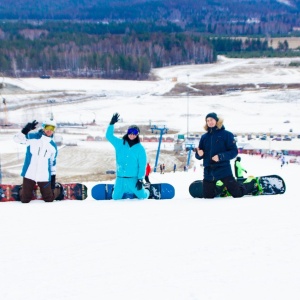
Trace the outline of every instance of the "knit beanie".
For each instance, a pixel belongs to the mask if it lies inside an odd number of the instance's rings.
[[[207,114],[205,119],[206,121],[208,117],[209,119],[209,117],[214,119],[218,122],[219,119],[216,113],[212,112],[212,113]]]

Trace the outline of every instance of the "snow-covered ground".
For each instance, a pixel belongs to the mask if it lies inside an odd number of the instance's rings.
[[[249,174],[275,173],[284,177],[287,185],[287,191],[284,195],[218,199],[210,200],[191,198],[188,194],[188,186],[190,182],[200,176],[201,170],[161,174],[151,174],[150,178],[154,181],[171,182],[176,188],[175,199],[162,201],[153,200],[95,201],[90,198],[84,201],[66,201],[51,203],[40,201],[33,201],[28,205],[17,203],[1,203],[0,216],[1,223],[0,236],[1,243],[0,254],[0,298],[6,300],[21,300],[26,299],[37,300],[134,299],[184,300],[207,299],[299,299],[300,264],[299,255],[300,248],[299,203],[296,175],[299,171],[299,165],[289,164],[281,168],[279,161],[270,158],[266,159],[243,155],[242,161]]]
[[[175,186],[176,192],[174,199],[162,201],[152,200],[96,201],[89,196],[86,201],[64,201],[52,203],[34,201],[26,205],[18,202],[0,203],[0,300],[91,300],[95,299],[112,300],[126,299],[137,300],[183,300],[298,299],[300,295],[300,240],[299,201],[297,185],[300,164],[288,164],[281,168],[279,160],[257,156],[241,155],[243,165],[250,175],[277,174],[285,178],[287,189],[285,195],[218,199],[194,199],[189,196],[188,187],[192,181],[202,177],[202,169],[199,162],[195,162],[196,170],[191,169],[187,172],[151,173],[150,178],[152,182],[169,182]],[[224,117],[226,128],[232,131],[259,132],[280,130],[285,134],[291,126],[294,132],[300,132],[299,111],[299,91],[287,90],[233,93],[222,96],[200,97],[163,97],[163,93],[169,90],[174,84],[169,78],[176,76],[178,81],[227,83],[238,82],[298,82],[300,75],[298,69],[273,66],[286,64],[286,59],[276,63],[272,60],[223,60],[216,65],[194,66],[184,66],[155,70],[162,80],[154,82],[146,82],[74,80],[5,79],[6,83],[22,82],[23,88],[38,93],[43,89],[79,94],[79,90],[92,97],[84,101],[45,106],[32,105],[8,111],[8,118],[19,120],[20,124],[36,119],[41,120],[51,112],[58,121],[95,118],[98,125],[104,129],[114,112],[118,111],[124,119],[120,126],[132,123],[147,124],[153,122],[186,131],[187,123],[186,112],[188,100],[190,105],[190,130],[198,131],[203,128],[204,116],[213,110]],[[1,154],[22,152],[11,142],[11,135],[2,127],[0,137]],[[9,104],[14,101],[17,106],[21,101],[36,102],[38,97],[23,92],[17,95],[4,95]],[[92,151],[98,152],[102,146],[108,151],[114,149],[104,143],[92,144]],[[266,141],[268,148],[284,142]],[[299,150],[299,139],[288,142]],[[96,161],[91,157],[93,164],[102,164],[101,158]],[[85,182],[89,188],[95,183]],[[106,97],[95,96],[105,92]]]

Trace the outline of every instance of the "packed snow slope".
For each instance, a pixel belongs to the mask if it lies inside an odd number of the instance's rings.
[[[1,224],[0,237],[1,243],[0,254],[1,276],[0,298],[6,300],[18,300],[29,299],[34,300],[135,299],[173,299],[184,300],[207,299],[298,299],[299,295],[300,264],[299,255],[300,248],[299,203],[296,175],[300,165],[290,164],[281,168],[278,160],[242,155],[242,161],[249,174],[279,174],[286,180],[287,190],[284,195],[247,197],[237,199],[227,198],[209,200],[191,198],[188,193],[188,184],[197,178],[202,170],[161,174],[157,173],[149,175],[151,180],[172,183],[176,189],[176,197],[171,200],[149,200],[95,201],[90,197],[84,201],[66,201],[47,203],[38,200],[26,205],[18,202],[1,203],[0,216]]]
[[[84,201],[65,201],[50,203],[39,201],[23,204],[18,202],[0,203],[0,300],[91,300],[95,299],[112,300],[126,299],[137,300],[205,300],[300,299],[300,239],[298,182],[299,164],[291,163],[281,167],[281,162],[274,158],[263,158],[259,156],[241,155],[243,165],[250,175],[278,174],[284,178],[288,189],[284,195],[248,197],[239,198],[195,199],[189,196],[188,187],[191,182],[202,177],[203,170],[199,161],[192,160],[192,167],[187,173],[180,169],[175,173],[170,172],[173,160],[169,160],[169,167],[166,174],[150,173],[151,182],[168,182],[174,185],[176,192],[174,199],[162,201],[151,200],[95,201],[90,195],[90,189],[98,180],[83,182],[89,186],[89,198]],[[294,134],[299,130],[299,91],[295,89],[262,90],[230,93],[217,96],[196,97],[185,94],[176,97],[162,96],[176,85],[172,77],[177,77],[177,83],[190,83],[209,82],[215,84],[245,82],[261,83],[265,82],[288,83],[299,82],[299,69],[288,67],[288,60],[222,60],[214,65],[188,66],[161,69],[155,71],[160,80],[152,82],[133,82],[96,80],[26,79],[5,79],[6,83],[19,84],[23,90],[18,94],[6,94],[7,106],[15,105],[14,110],[8,110],[8,120],[17,120],[21,125],[33,119],[42,119],[52,113],[60,121],[85,121],[95,118],[98,132],[103,133],[113,113],[117,110],[124,119],[118,126],[122,127],[132,123],[164,125],[187,132],[187,102],[189,105],[189,129],[198,133],[202,129],[205,115],[213,110],[224,117],[226,128],[231,131],[268,133],[278,131],[287,134],[292,127]],[[2,164],[5,171],[17,174],[21,171],[23,147],[15,149],[11,141],[13,133],[6,128],[1,128],[0,140]],[[72,153],[91,147],[91,153],[111,152],[110,165],[113,161],[113,148],[105,142],[91,143],[81,141],[81,137],[91,133],[93,129],[85,129],[91,132],[68,133],[64,137],[80,141]],[[85,157],[95,165],[106,164],[107,156],[90,156]],[[69,159],[61,153],[61,173],[77,172],[64,168]],[[264,147],[272,149],[284,143],[266,140]],[[298,138],[287,143],[299,150]],[[55,104],[45,102],[49,97],[49,90],[54,96]],[[80,160],[80,164],[90,169],[90,164]],[[156,144],[147,146],[149,151],[157,148]],[[7,157],[13,160],[13,164],[8,166]],[[76,101],[80,95],[84,98]]]

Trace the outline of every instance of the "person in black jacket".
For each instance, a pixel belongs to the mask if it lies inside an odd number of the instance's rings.
[[[198,148],[195,149],[196,152],[195,157],[200,160],[203,160],[204,171],[203,188],[203,194],[204,198],[215,198],[216,181],[221,180],[231,195],[236,198],[254,192],[257,188],[256,179],[252,178],[241,184],[238,183],[233,176],[232,169],[231,170],[230,160],[235,158],[238,153],[236,142],[232,133],[226,130],[223,124],[223,119],[219,118],[216,113],[213,112],[208,114],[205,119],[206,122],[204,128],[207,132],[201,137]]]

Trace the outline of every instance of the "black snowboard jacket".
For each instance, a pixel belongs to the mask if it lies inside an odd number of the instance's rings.
[[[199,149],[203,150],[204,155],[200,157],[196,151],[195,157],[199,160],[203,159],[204,173],[204,179],[211,181],[215,180],[219,180],[228,176],[233,176],[231,167],[230,160],[235,158],[238,153],[236,142],[232,133],[226,130],[223,125],[220,129],[216,126],[213,128],[208,128],[207,132],[201,137],[199,144]],[[213,161],[211,157],[218,155],[219,161],[217,162]]]

